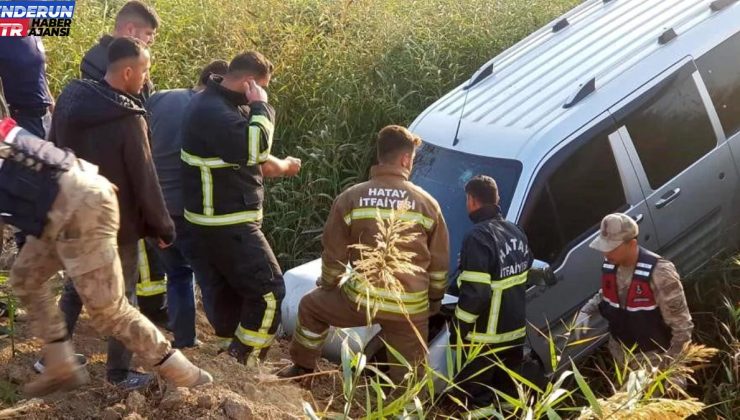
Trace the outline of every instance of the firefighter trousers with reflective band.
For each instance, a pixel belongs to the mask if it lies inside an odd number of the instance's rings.
[[[138,241],[137,247],[138,255],[138,265],[139,277],[136,287],[137,303],[141,312],[156,324],[163,325],[167,325],[168,321],[167,314],[167,280],[165,271],[155,251],[144,239]]]
[[[315,369],[317,361],[321,354],[323,344],[328,335],[329,327],[345,328],[367,326],[368,322],[366,311],[348,298],[339,287],[329,290],[315,289],[302,298],[299,305],[298,321],[290,347],[290,357],[296,365],[309,369]],[[425,359],[425,349],[414,329],[426,340],[428,333],[428,318],[426,314],[410,318],[411,322],[402,315],[385,314],[371,320],[371,324],[379,324],[381,328],[381,336],[386,343],[398,352],[413,366],[419,366]],[[388,354],[387,360],[391,365],[389,376],[396,383],[406,373],[406,369],[401,366],[392,355]]]
[[[273,252],[258,225],[248,224],[220,227],[205,227],[192,225],[188,226],[192,233],[194,254],[191,262],[195,271],[201,275],[202,298],[211,300],[203,304],[215,308],[211,322],[216,334],[238,359],[265,354],[272,342],[281,318],[281,303],[286,293],[282,273]]]
[[[116,243],[119,224],[118,203],[113,186],[104,177],[74,168],[60,176],[60,191],[48,215],[47,224],[40,239],[29,235],[26,244],[16,259],[10,274],[10,281],[21,302],[28,310],[33,333],[47,344],[67,338],[67,327],[48,283],[51,276],[62,268],[68,273],[91,319],[92,325],[99,333],[115,337],[150,366],[160,362],[170,352],[170,343],[154,325],[129,303],[124,294],[124,280]]]

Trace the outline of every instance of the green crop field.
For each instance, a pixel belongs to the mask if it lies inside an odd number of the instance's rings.
[[[300,0],[248,2],[240,0],[173,0],[152,2],[163,21],[153,48],[152,78],[159,90],[192,86],[201,67],[215,57],[228,60],[239,52],[254,49],[263,52],[277,67],[269,92],[278,114],[274,152],[277,156],[292,155],[303,159],[304,165],[300,178],[270,182],[267,189],[265,227],[284,269],[318,256],[320,232],[333,198],[345,187],[365,178],[372,158],[374,133],[389,123],[409,124],[426,106],[469,77],[485,61],[578,3],[574,0],[491,1],[479,0],[372,0]],[[123,1],[87,0],[78,4],[70,38],[46,38],[49,61],[49,75],[53,92],[57,95],[69,79],[78,77],[82,54],[111,28],[113,18]]]

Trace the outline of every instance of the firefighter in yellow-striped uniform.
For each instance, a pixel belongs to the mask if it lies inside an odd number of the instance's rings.
[[[333,205],[322,236],[322,272],[317,284],[318,288],[303,297],[299,305],[298,323],[290,348],[290,354],[294,365],[278,373],[281,377],[299,377],[314,370],[330,327],[357,327],[371,323],[380,325],[383,339],[410,363],[417,365],[425,360],[425,345],[418,337],[428,338],[428,316],[438,311],[446,287],[449,258],[448,235],[446,224],[437,201],[421,188],[408,181],[416,150],[422,141],[401,126],[388,126],[379,132],[377,144],[378,164],[372,168],[369,181],[353,186],[337,197]],[[378,230],[377,217],[387,218],[401,207],[400,217],[415,224],[413,233],[419,235],[409,242],[398,245],[400,251],[414,254],[412,263],[423,270],[415,273],[394,273],[404,290],[401,294],[383,289],[371,289],[352,278],[338,286],[347,265],[361,257],[358,252],[349,248],[353,244],[375,245]],[[404,368],[392,368],[388,375],[397,382],[405,373]],[[367,314],[378,308],[377,313],[369,320]],[[391,357],[388,362],[399,364]]]
[[[211,323],[229,354],[242,363],[255,364],[271,345],[280,320],[280,308],[285,292],[281,269],[261,229],[264,192],[263,177],[295,176],[300,169],[300,160],[294,158],[278,159],[271,155],[275,116],[264,89],[268,86],[273,68],[271,63],[258,52],[248,52],[233,58],[224,77],[212,76],[204,90],[194,95],[184,114],[182,161],[183,165],[184,215],[192,232],[194,257],[191,263],[195,271],[201,274],[200,283],[205,305],[214,309]]]
[[[157,257],[156,253],[146,241],[142,239],[138,242],[139,260],[139,280],[136,287],[137,300],[140,311],[155,324],[163,325],[167,325],[167,279],[165,271]]]
[[[460,254],[457,282],[459,289],[459,296],[451,331],[451,343],[456,350],[464,354],[473,347],[481,347],[479,355],[497,350],[495,354],[480,356],[465,362],[464,367],[456,376],[455,383],[459,388],[452,391],[451,395],[466,403],[466,407],[475,410],[485,410],[493,401],[492,387],[511,394],[514,390],[508,374],[493,363],[499,360],[508,368],[515,369],[522,363],[525,334],[525,283],[533,261],[526,236],[520,227],[503,219],[498,203],[499,195],[495,180],[486,176],[475,176],[466,184],[467,210],[474,225],[464,238]],[[470,416],[479,417],[472,410]]]

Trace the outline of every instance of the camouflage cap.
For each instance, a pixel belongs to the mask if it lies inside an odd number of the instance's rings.
[[[623,243],[637,237],[639,233],[639,228],[636,222],[628,215],[621,213],[613,213],[604,217],[601,223],[599,236],[595,240],[591,242],[590,247],[601,252],[611,252]]]

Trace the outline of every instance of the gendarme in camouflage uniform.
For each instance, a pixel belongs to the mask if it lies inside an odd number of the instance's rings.
[[[606,216],[601,223],[601,234],[592,242],[591,247],[603,253],[605,258],[602,269],[602,288],[581,310],[590,315],[599,312],[609,321],[611,335],[608,348],[620,365],[625,357],[624,349],[635,347],[634,355],[640,360],[648,359],[655,366],[666,356],[675,357],[691,339],[693,324],[678,272],[671,262],[638,246],[637,239],[639,228],[632,218],[624,214],[617,213]]]
[[[50,277],[63,268],[72,279],[95,328],[102,334],[114,336],[176,386],[191,386],[212,381],[210,375],[194,366],[179,352],[173,352],[168,341],[154,325],[129,304],[124,295],[123,277],[116,242],[119,218],[115,187],[97,172],[97,167],[75,157],[69,151],[63,151],[17,127],[12,120],[3,120],[0,124],[0,206],[4,220],[29,232],[28,240],[11,269],[10,281],[21,302],[28,310],[34,334],[45,342],[44,357],[46,368],[43,374],[25,387],[24,392],[31,397],[61,390],[70,389],[88,382],[86,371],[76,363],[63,318],[47,283]],[[16,187],[27,183],[25,191]]]

